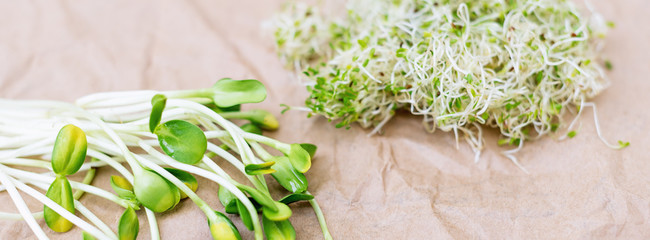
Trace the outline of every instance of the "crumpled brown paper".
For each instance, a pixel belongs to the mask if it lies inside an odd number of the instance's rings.
[[[281,1],[240,0],[194,1],[6,1],[0,2],[0,98],[72,100],[93,92],[138,89],[189,89],[209,86],[220,77],[260,79],[267,86],[269,94],[266,102],[247,107],[265,108],[277,114],[282,129],[267,135],[289,142],[312,142],[320,147],[308,176],[311,191],[320,203],[332,234],[337,239],[613,239],[650,239],[649,143],[650,59],[650,13],[650,2],[643,0],[608,1],[592,0],[595,9],[617,24],[607,39],[605,54],[614,65],[614,70],[607,73],[613,85],[596,99],[603,136],[611,141],[622,140],[630,141],[632,146],[620,151],[609,149],[598,140],[590,108],[580,119],[581,126],[575,138],[560,142],[549,137],[535,142],[529,142],[517,156],[530,174],[526,174],[499,153],[507,149],[496,146],[497,131],[487,130],[487,147],[478,164],[473,163],[473,152],[463,143],[457,151],[453,134],[443,132],[425,133],[418,117],[401,114],[390,122],[382,135],[368,137],[369,130],[354,127],[349,130],[337,129],[321,117],[305,118],[304,112],[292,111],[280,116],[280,104],[301,105],[307,95],[303,86],[285,69],[274,53],[272,38],[263,34],[262,25],[281,7]],[[187,199],[172,211],[157,215],[163,239],[210,239],[207,223],[201,211]],[[296,204],[291,220],[300,239],[322,239],[318,223],[308,204]],[[81,201],[115,230],[122,211],[117,205],[87,194]],[[36,239],[24,222],[0,220],[0,239]],[[223,209],[217,200],[215,184],[201,179],[198,194],[216,209]],[[53,239],[81,239],[79,227],[63,234],[51,232],[41,219],[40,224]],[[108,177],[116,172],[101,168],[93,184],[109,190]],[[17,212],[7,194],[0,192],[0,211]],[[140,211],[141,239],[150,238],[145,216]],[[246,240],[253,237],[235,216],[236,224]],[[43,208],[25,195],[33,212]]]

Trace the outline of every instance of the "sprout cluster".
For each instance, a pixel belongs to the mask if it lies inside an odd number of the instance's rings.
[[[600,66],[597,53],[605,33],[606,25],[596,13],[589,19],[582,17],[576,7],[564,0],[348,0],[346,17],[340,18],[331,14],[326,16],[319,9],[301,4],[291,4],[276,20],[276,44],[280,56],[307,80],[310,95],[305,104],[312,112],[338,122],[337,127],[346,127],[355,121],[364,127],[374,126],[376,133],[401,108],[423,117],[423,123],[429,132],[438,129],[462,134],[478,155],[484,144],[481,133],[483,126],[498,128],[504,137],[499,143],[522,147],[524,140],[534,139],[567,127],[561,123],[565,113],[580,111],[581,106],[604,89],[608,83]]]
[[[311,160],[316,151],[316,146],[309,144],[289,144],[262,135],[262,129],[273,130],[278,129],[278,123],[274,116],[263,110],[240,111],[240,104],[263,101],[267,91],[259,81],[223,79],[207,89],[159,92],[153,91],[108,92],[90,95],[77,100],[75,104],[51,101],[0,100],[0,190],[9,193],[20,214],[0,213],[2,219],[24,219],[38,239],[49,239],[34,219],[43,218],[51,229],[63,233],[76,225],[84,231],[83,239],[136,239],[140,227],[136,211],[144,209],[149,222],[152,239],[160,239],[155,213],[169,211],[186,198],[194,202],[204,213],[207,219],[206,231],[210,231],[214,239],[241,239],[239,231],[226,214],[218,211],[195,193],[199,187],[195,175],[219,183],[218,197],[226,213],[238,215],[246,228],[253,231],[256,239],[295,239],[296,232],[288,218],[293,214],[288,205],[297,201],[308,201],[313,207],[326,239],[331,239],[322,212],[314,198],[308,191],[308,183],[304,174],[311,166]],[[117,234],[104,222],[90,211],[78,200],[84,192],[97,195],[126,209],[117,224]],[[114,193],[92,186],[95,169],[103,166],[113,167],[120,175],[111,176],[110,183]],[[273,199],[267,185],[267,173],[286,189],[285,198]],[[44,212],[31,212],[18,192],[22,191],[44,204]],[[86,176],[82,182],[70,181],[65,176],[86,171]],[[238,170],[228,173],[216,161],[217,157]],[[245,175],[246,182],[235,181],[231,174]],[[229,119],[245,120],[250,122],[239,127]],[[45,171],[25,171],[24,167],[40,168]],[[269,147],[282,153],[276,156],[268,152]],[[45,196],[35,189],[48,190]],[[85,219],[78,217],[75,212],[81,213]]]

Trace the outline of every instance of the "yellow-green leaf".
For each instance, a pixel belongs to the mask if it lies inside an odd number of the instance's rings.
[[[136,213],[134,209],[129,207],[124,212],[119,220],[118,231],[119,240],[136,240],[139,230],[139,221]]]
[[[264,232],[268,240],[296,240],[296,234],[295,230],[289,220],[277,221],[273,221],[263,216],[263,226]]]
[[[134,187],[134,192],[139,202],[144,206],[155,212],[163,212],[171,209],[179,203],[180,199],[180,193],[179,189],[166,179],[156,173],[149,170],[143,170],[141,173],[135,176]]]
[[[209,221],[209,225],[212,236],[214,240],[241,240],[241,237],[237,229],[234,225],[230,219],[229,219],[223,214],[221,212],[215,211],[217,218]]]
[[[63,176],[58,176],[50,186],[46,194],[47,197],[65,209],[74,214],[75,210],[74,205],[74,200],[72,190],[69,181]],[[66,232],[70,230],[73,226],[71,222],[64,218],[56,212],[48,207],[44,205],[44,218],[46,223],[51,230],[58,232]]]
[[[274,210],[265,206],[263,206],[263,215],[270,220],[275,221],[282,221],[287,219],[292,215],[292,211],[290,209],[286,204],[279,202],[274,202],[275,205],[277,210]]]
[[[70,175],[76,173],[81,167],[85,159],[87,150],[87,141],[85,133],[79,128],[70,124],[63,127],[59,132],[57,136],[52,154],[52,160],[51,162],[53,171],[57,174],[62,175]]]

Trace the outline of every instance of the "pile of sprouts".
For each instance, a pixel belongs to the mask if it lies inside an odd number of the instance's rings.
[[[38,239],[49,239],[36,220],[43,218],[49,228],[57,232],[65,232],[76,226],[83,229],[83,239],[136,239],[140,228],[136,210],[146,211],[152,239],[160,239],[155,213],[168,211],[187,198],[196,204],[207,218],[206,231],[210,231],[214,239],[241,239],[239,231],[225,213],[215,210],[216,203],[207,203],[194,192],[199,188],[195,175],[218,183],[219,188],[214,190],[227,214],[237,214],[247,229],[254,231],[255,239],[296,239],[296,233],[289,219],[292,214],[289,204],[299,201],[308,201],[314,209],[326,239],[331,239],[321,210],[313,196],[308,191],[308,183],[304,174],[309,168],[317,147],[311,144],[289,144],[261,135],[263,130],[276,130],[279,124],[274,116],[263,110],[240,111],[240,104],[258,102],[266,99],[266,90],[259,81],[223,79],[210,88],[194,90],[170,91],[136,91],[99,93],[80,98],[75,104],[53,101],[32,101],[0,99],[0,191],[7,191],[20,213],[0,213],[0,219],[24,220]],[[84,193],[96,195],[125,209],[118,223],[103,221],[79,201]],[[119,174],[110,177],[112,192],[91,185],[97,169],[105,166],[115,169]],[[270,175],[286,190],[282,199],[272,199],[265,175]],[[43,204],[40,212],[29,209],[19,191],[31,196]],[[81,182],[69,180],[67,176],[85,172],[85,177]],[[222,168],[224,164],[232,165],[238,171],[228,173]],[[232,175],[240,175],[245,182],[235,180]],[[230,120],[249,122],[238,126]]]
[[[522,147],[525,140],[536,139],[549,133],[564,129],[571,138],[576,133],[562,121],[566,113],[578,114],[587,106],[595,106],[587,101],[608,86],[598,53],[608,24],[595,12],[590,19],[584,18],[573,4],[563,0],[348,0],[346,16],[327,14],[315,7],[302,4],[289,4],[284,12],[275,21],[275,37],[279,56],[306,80],[310,94],[305,104],[313,114],[322,115],[337,123],[337,127],[346,127],[355,122],[364,127],[374,127],[373,135],[395,115],[396,110],[405,109],[416,115],[421,115],[426,129],[431,132],[437,129],[454,132],[458,143],[459,133],[475,151],[477,161],[484,144],[482,133],[483,126],[499,129],[502,135],[499,145],[508,144],[518,147],[513,151],[504,152],[516,163],[516,159],[509,154]],[[619,145],[606,144],[616,149],[627,144],[619,141]]]

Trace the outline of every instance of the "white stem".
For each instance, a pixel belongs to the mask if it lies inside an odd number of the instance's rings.
[[[118,239],[118,236],[113,232],[111,228],[102,221],[88,209],[82,204],[77,200],[74,201],[75,207],[76,211],[77,210],[84,216],[94,224],[102,231],[113,239]]]
[[[594,121],[596,130],[597,133],[602,142],[609,147],[615,149],[621,149],[622,147],[623,146],[618,146],[611,144],[603,137],[600,129],[599,124],[597,113],[597,109],[595,103],[589,102],[588,103],[584,103],[581,107],[586,107],[588,106],[593,108]]]
[[[222,187],[224,187],[232,193],[244,204],[246,208],[250,213],[252,222],[253,222],[256,234],[256,239],[261,239],[261,235],[257,233],[262,230],[259,225],[259,220],[257,214],[253,214],[257,212],[255,208],[246,195],[234,185],[227,180],[213,173],[197,167],[190,165],[178,162],[172,159],[168,156],[161,153],[157,151],[152,147],[145,144],[141,144],[142,149],[151,155],[159,159],[169,165],[175,168],[188,172],[193,173],[213,181],[217,183]]]
[[[77,210],[85,217],[106,234],[114,239],[118,238],[116,234],[112,231],[110,227],[108,226],[103,222],[95,215],[80,202],[79,201],[75,199],[74,202],[74,206],[76,210]],[[40,183],[30,183],[33,185],[46,191],[50,187],[46,184]]]
[[[7,175],[0,169],[0,183],[8,188],[7,190],[15,205],[18,209],[23,218],[39,240],[45,240],[49,239],[36,221],[34,217],[22,198],[18,192],[15,186],[12,182],[9,176]]]
[[[118,197],[105,190],[89,185],[81,183],[74,181],[69,181],[72,188],[80,190],[88,193],[93,194],[111,201],[116,203],[126,208],[130,205],[125,200]],[[30,182],[42,183],[51,184],[55,179],[54,177],[37,174],[31,172],[10,168],[0,164],[0,169],[8,174],[20,179],[24,179]]]
[[[131,183],[133,183],[134,179],[133,174],[126,169],[123,165],[111,158],[99,152],[93,151],[95,150],[88,149],[87,154],[88,152],[88,155],[97,159],[104,162],[112,167],[116,170],[122,175]]]
[[[81,219],[59,205],[39,192],[32,188],[19,181],[9,179],[14,183],[16,187],[39,201],[57,213],[62,217],[68,220],[85,231],[97,238],[104,240],[104,239],[109,240],[111,238],[90,224]]]
[[[145,212],[148,219],[149,226],[151,238],[153,240],[160,240],[160,236],[157,222],[156,217],[153,211],[147,208],[145,208]]]
[[[9,220],[25,220],[21,213],[14,213],[0,212],[0,219]],[[43,213],[42,211],[40,212],[34,212],[30,214],[36,219],[40,219],[43,218]]]
[[[208,151],[214,152],[216,154],[220,157],[223,158],[237,168],[241,172],[245,174],[245,166],[236,158],[225,150],[218,146],[212,143],[208,142],[208,146],[207,147]]]

